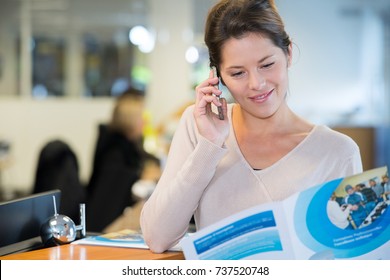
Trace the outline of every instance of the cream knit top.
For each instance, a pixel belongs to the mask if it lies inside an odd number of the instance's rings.
[[[210,142],[198,133],[193,114],[193,106],[187,108],[182,117],[178,128],[173,139],[165,168],[155,190],[143,208],[141,216],[141,227],[146,242],[153,252],[163,252],[177,243],[187,231],[190,219],[194,215],[197,229],[201,229],[237,212],[256,205],[269,202],[282,200],[297,192],[330,180],[355,174],[362,171],[362,164],[358,146],[351,138],[322,125],[315,126],[302,142],[280,160],[271,166],[259,171],[253,170],[246,161],[240,150],[234,134],[231,119],[233,104],[229,104],[228,111],[230,126],[230,133],[223,147],[218,146]]]

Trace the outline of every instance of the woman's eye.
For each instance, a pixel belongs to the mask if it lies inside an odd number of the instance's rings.
[[[266,64],[261,67],[264,68],[266,69],[269,68],[274,65],[274,62],[272,62],[267,64]]]
[[[240,72],[236,72],[231,74],[232,77],[237,77],[242,75],[243,73],[241,70]]]

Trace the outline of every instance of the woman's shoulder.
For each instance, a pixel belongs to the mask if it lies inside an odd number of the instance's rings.
[[[355,151],[359,151],[359,148],[356,142],[349,136],[333,129],[325,125],[315,125],[312,133],[312,137],[317,144],[329,146],[333,148],[333,150],[339,151],[342,150]]]
[[[310,154],[318,160],[320,160],[330,166],[337,166],[337,168],[332,168],[333,174],[329,175],[327,179],[331,179],[347,175],[351,175],[362,171],[362,164],[361,160],[360,149],[356,142],[349,136],[324,125],[316,125],[310,135],[306,140],[306,144],[304,150],[306,154]]]
[[[184,110],[181,117],[183,118],[185,116],[192,115],[194,110],[195,104],[189,104]]]
[[[313,131],[316,135],[323,137],[325,137],[328,139],[334,139],[340,141],[352,141],[354,142],[351,137],[336,130],[326,125],[315,125]]]

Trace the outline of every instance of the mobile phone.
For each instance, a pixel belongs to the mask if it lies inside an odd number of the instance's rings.
[[[213,76],[214,77],[218,77],[219,80],[218,84],[214,86],[216,87],[215,88],[219,89],[219,86],[221,82],[220,80],[220,76],[219,78],[217,72],[217,70],[215,66],[212,66]],[[217,106],[218,114],[218,116],[220,120],[224,120],[223,109],[222,111],[222,106]],[[217,97],[219,101],[219,96],[217,96]]]

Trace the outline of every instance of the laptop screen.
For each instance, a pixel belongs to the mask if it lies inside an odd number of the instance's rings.
[[[42,224],[46,222],[49,218],[55,214],[53,199],[54,195],[56,199],[56,206],[57,210],[60,209],[61,190],[53,190],[35,194],[21,198],[4,202],[0,202],[0,255],[4,255],[20,251],[24,251],[36,248],[42,246],[40,235],[40,229]]]

